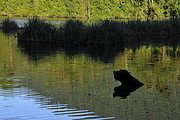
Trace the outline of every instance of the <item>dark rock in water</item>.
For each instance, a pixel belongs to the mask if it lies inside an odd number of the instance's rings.
[[[139,81],[134,77],[126,70],[120,70],[118,71],[113,71],[114,75],[114,78],[122,83],[122,85],[135,86],[141,86],[144,84]]]
[[[126,70],[120,70],[118,71],[113,71],[114,75],[114,78],[122,83],[121,84],[121,85],[117,87],[114,88],[114,90],[113,97],[120,96],[118,97],[125,98],[132,92],[144,85],[143,83],[139,81],[134,77]]]

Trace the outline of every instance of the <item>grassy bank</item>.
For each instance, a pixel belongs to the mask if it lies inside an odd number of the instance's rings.
[[[49,17],[54,18],[52,17],[67,18],[74,18],[95,19],[116,19],[120,18],[141,19],[139,18],[146,19],[159,19],[176,18],[180,18],[180,4],[179,0],[60,0],[22,0],[1,0],[0,3],[1,7],[0,8],[0,15],[14,16],[25,17],[39,16],[40,17]]]
[[[22,30],[18,32],[18,40],[22,42],[47,42],[59,44],[64,45],[69,45],[74,47],[79,46],[83,46],[88,44],[92,44],[96,43],[101,44],[111,44],[122,43],[126,42],[127,37],[131,36],[136,37],[179,37],[180,35],[180,19],[173,19],[161,21],[130,21],[124,22],[105,20],[94,22],[84,22],[77,20],[70,20],[66,21],[63,25],[59,27],[55,26],[48,22],[44,20],[41,20],[37,18],[32,18],[34,19],[29,19],[28,23],[25,24]],[[3,22],[2,25],[4,24]]]

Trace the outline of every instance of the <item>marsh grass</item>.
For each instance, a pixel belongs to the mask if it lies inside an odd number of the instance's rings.
[[[180,19],[169,19],[171,20],[157,21],[128,21],[127,24],[127,28],[129,32],[130,30],[130,34],[128,35],[135,36],[179,36],[180,30]]]
[[[101,21],[100,23],[90,26],[90,32],[89,30],[90,34],[89,32],[90,38],[89,36],[90,40],[88,40],[92,43],[114,43],[123,42],[124,40],[124,38],[127,34],[128,36],[128,31],[127,31],[125,22],[121,22],[105,20],[106,21]]]
[[[64,42],[68,42],[66,43],[71,44],[75,46],[80,45],[84,45],[86,42],[86,36],[87,28],[81,21],[77,20],[68,20],[60,29],[60,33],[58,34],[62,34],[60,35],[64,36]]]
[[[1,30],[2,29],[4,33],[13,33],[18,32],[16,31],[20,28],[18,28],[18,24],[14,21],[9,19],[10,18],[7,18],[3,20],[0,26],[1,26]]]
[[[34,18],[29,20],[27,24],[24,25],[24,29],[19,33],[18,34],[18,40],[20,41],[41,42],[52,42],[63,45],[68,45],[71,47],[75,47],[82,46],[90,44],[114,44],[123,43],[127,41],[127,37],[139,37],[143,36],[152,37],[162,37],[166,36],[167,37],[176,36],[176,37],[180,36],[180,19],[175,19],[160,21],[139,21],[141,20],[134,21],[122,22],[116,21],[106,20],[95,22],[91,24],[87,24],[81,21],[77,20],[69,20],[63,25],[59,27],[56,27],[49,23],[43,20],[41,20],[37,18]]]
[[[52,42],[56,39],[57,35],[57,28],[51,24],[45,21],[46,20],[41,20],[36,17],[37,18],[30,19],[29,18],[28,23],[24,24],[23,30],[22,31],[18,33],[18,40],[21,41],[39,42]]]

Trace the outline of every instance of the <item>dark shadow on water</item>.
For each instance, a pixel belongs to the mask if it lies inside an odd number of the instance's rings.
[[[114,97],[119,97],[123,99],[127,98],[127,95],[128,97],[131,93],[132,92],[139,88],[143,86],[144,84],[139,81],[131,75],[130,74],[127,70],[121,70],[117,71],[112,72],[114,73],[114,77],[116,80],[121,82],[121,85],[117,87],[114,88],[113,98]]]
[[[65,52],[67,56],[72,57],[73,55],[82,54],[82,53],[90,57],[95,60],[100,61],[104,63],[110,63],[114,62],[115,57],[119,54],[124,52],[125,48],[130,49],[131,49],[134,51],[144,45],[147,46],[151,45],[152,46],[156,47],[156,46],[160,47],[161,46],[172,46],[176,48],[179,44],[180,45],[179,41],[180,41],[179,39],[174,39],[170,40],[170,38],[168,39],[156,38],[152,39],[148,38],[135,38],[134,37],[126,39],[125,43],[111,44],[112,43],[106,44],[88,44],[84,46],[74,46],[62,45],[58,43],[51,43],[35,42],[37,43],[30,42],[26,42],[18,41],[18,46],[24,54],[28,55],[29,59],[34,61],[36,62],[47,57],[56,55],[57,52],[61,51]]]
[[[131,86],[125,85],[121,85],[119,86],[114,88],[113,98],[114,97],[119,97],[123,99],[127,98],[127,95],[128,97],[131,93],[132,92],[141,87],[142,86]]]
[[[62,46],[56,44],[48,43],[38,43],[22,42],[18,42],[18,46],[24,54],[28,56],[30,60],[32,60],[36,62],[47,57],[56,55],[57,52],[61,51],[65,52],[67,57],[69,56],[70,58],[75,55],[79,54],[83,54],[82,53],[92,58],[93,59],[98,61],[99,60],[102,62],[106,63],[113,62],[115,57],[116,56],[121,52],[123,52],[125,47],[124,48],[124,44],[114,45],[107,44],[99,45],[88,45],[81,47]]]
[[[38,43],[22,42],[18,42],[18,47],[21,48],[22,53],[26,54],[30,60],[36,61],[35,62],[50,56],[54,56],[58,50],[58,46],[53,44],[45,43]]]
[[[68,56],[72,56],[74,55],[83,53],[88,56],[95,60],[100,61],[104,63],[108,63],[113,62],[115,57],[121,52],[123,52],[125,47],[124,44],[116,44],[118,45],[110,44],[94,44],[92,45],[93,44],[85,46],[84,47],[72,48],[64,47],[63,49]]]

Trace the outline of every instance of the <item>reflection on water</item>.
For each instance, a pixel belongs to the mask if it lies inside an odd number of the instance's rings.
[[[128,95],[129,97],[130,93],[143,86],[144,84],[139,81],[134,77],[126,70],[120,70],[118,71],[113,71],[114,76],[115,80],[119,80],[117,81],[121,82],[121,85],[117,87],[114,88],[113,98],[114,97],[118,96],[124,99],[127,98]]]
[[[14,76],[10,78],[1,78],[0,80],[1,84],[0,84],[2,88],[0,88],[0,99],[1,103],[0,104],[0,109],[4,111],[2,112],[1,110],[0,117],[3,120],[7,120],[12,119],[17,120],[32,119],[55,120],[82,119],[96,118],[99,119],[113,119],[113,117],[109,117],[103,118],[93,112],[86,110],[69,109],[67,104],[59,104],[61,103],[52,104],[52,102],[53,98],[48,98],[44,97],[37,93],[36,93],[29,89],[20,85],[19,83],[23,80],[30,80],[30,78],[18,76]],[[3,86],[6,83],[8,83],[5,89]],[[16,82],[16,84],[12,82],[12,81]],[[11,84],[8,82],[11,81]]]
[[[161,45],[155,44],[145,44],[145,43],[130,45],[119,45],[115,46],[87,47],[87,49],[68,49],[61,47],[44,46],[42,45],[20,44],[18,46],[15,38],[5,36],[0,32],[0,97],[1,100],[0,105],[0,118],[4,119],[8,118],[29,119],[81,119],[82,117],[88,119],[114,119],[131,120],[178,120],[179,112],[179,82],[178,78],[180,71],[180,46],[178,40],[174,47],[173,44]],[[117,97],[113,97],[114,89],[115,86],[119,86],[119,82],[114,81],[112,70],[127,69],[136,78],[145,85],[130,94],[126,99],[120,99]],[[121,87],[117,87],[118,92],[125,89]]]
[[[94,59],[94,60],[99,61],[99,60],[106,63],[113,62],[115,57],[119,52],[123,52],[124,50],[124,45],[117,45],[116,47],[112,47],[112,45],[105,44],[101,45],[92,45],[86,46],[79,48],[71,48],[68,46],[60,46],[56,44],[50,43],[36,43],[38,44],[26,42],[26,43],[20,41],[19,40],[18,45],[21,49],[22,52],[28,55],[29,59],[34,60],[32,61],[37,61],[42,59],[46,57],[55,55],[59,50],[59,52],[61,51],[65,52],[67,56],[72,57],[75,55],[79,54],[83,54],[82,53],[87,55]]]

